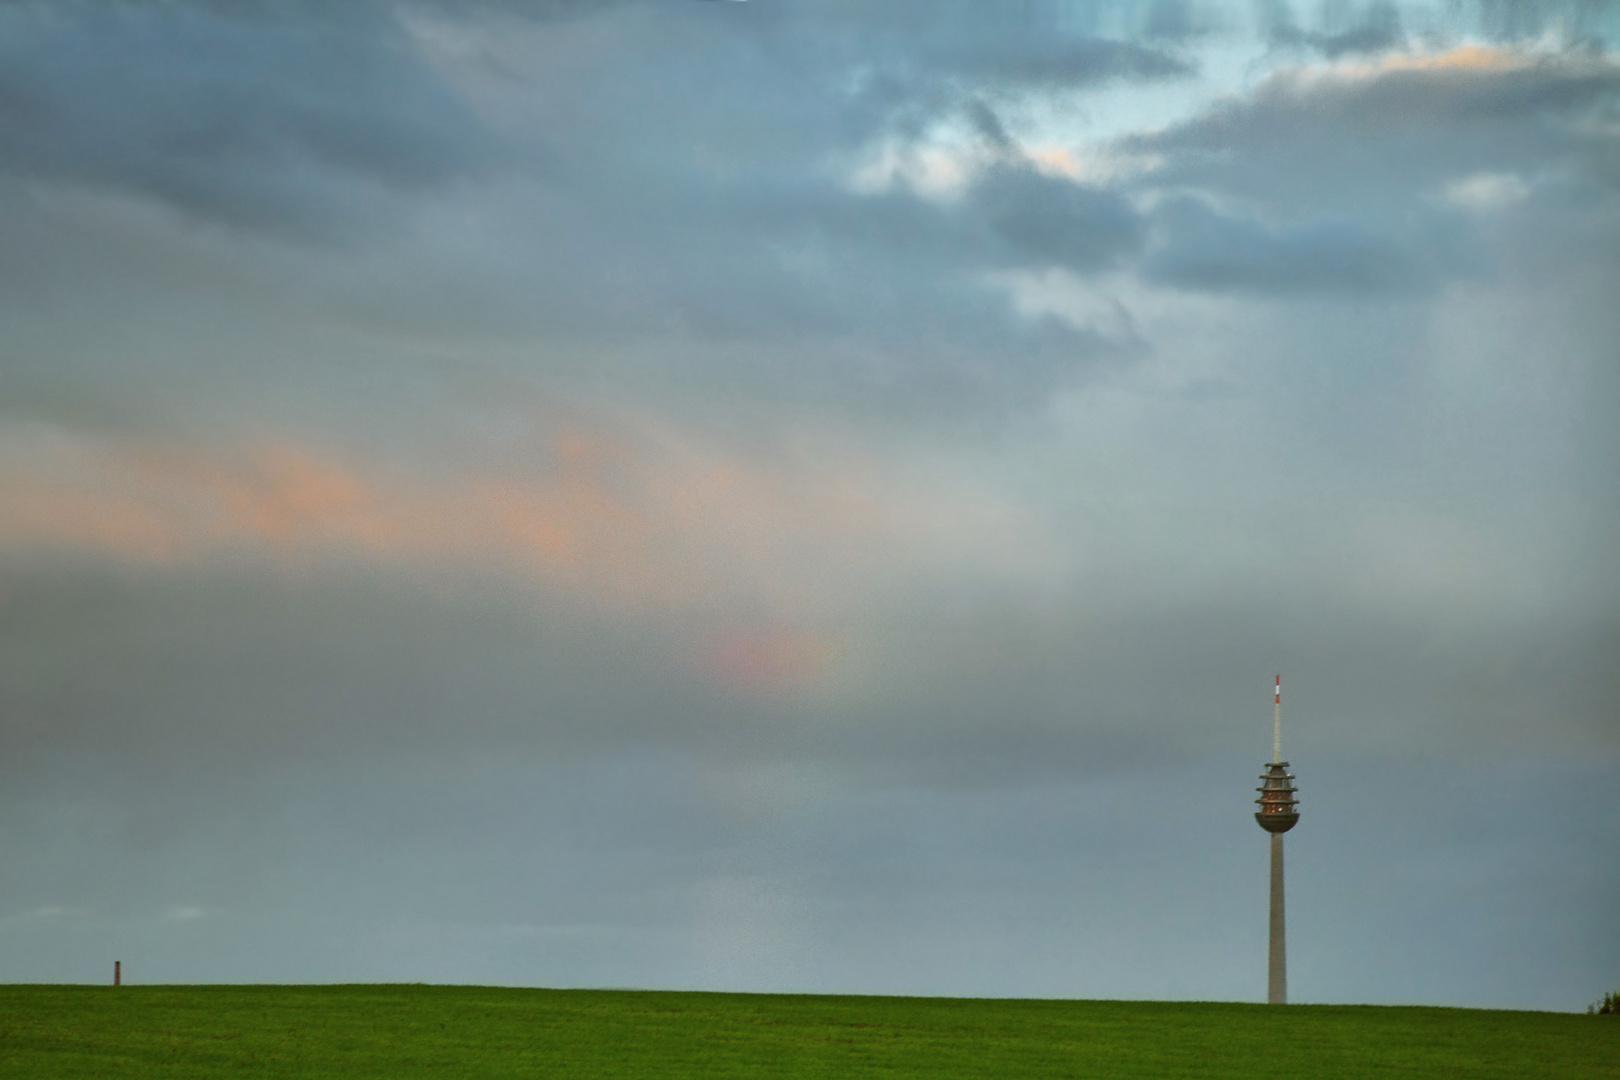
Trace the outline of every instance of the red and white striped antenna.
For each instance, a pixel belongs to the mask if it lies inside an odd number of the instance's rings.
[[[1281,762],[1280,743],[1280,717],[1281,683],[1280,673],[1275,678],[1274,712],[1274,743],[1273,762]]]

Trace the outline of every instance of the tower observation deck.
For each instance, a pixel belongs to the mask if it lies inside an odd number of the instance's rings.
[[[1289,762],[1273,761],[1266,766],[1266,770],[1260,777],[1262,784],[1257,790],[1260,797],[1255,800],[1259,807],[1254,816],[1260,827],[1273,834],[1281,834],[1290,830],[1299,821],[1297,791],[1293,781],[1297,778],[1287,771]]]

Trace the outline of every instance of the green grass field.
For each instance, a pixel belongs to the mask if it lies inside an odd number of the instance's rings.
[[[0,987],[0,1077],[374,1077],[404,1080],[420,1077],[948,1077],[1241,1078],[1245,1080],[1394,1080],[1429,1077],[1575,1080],[1620,1077],[1620,1017],[1405,1007],[1293,1006],[1277,1009],[1244,1004],[944,999],[387,986]]]

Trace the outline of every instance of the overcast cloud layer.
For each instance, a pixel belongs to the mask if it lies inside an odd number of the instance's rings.
[[[649,0],[328,5],[182,0],[160,3],[0,3],[0,864],[0,981],[100,981],[118,958],[132,981],[397,980],[996,995],[1259,999],[1264,971],[1265,840],[1249,815],[1279,669],[1304,820],[1288,838],[1294,999],[1581,1008],[1620,978],[1620,810],[1620,368],[1620,11],[1611,4],[964,3]]]

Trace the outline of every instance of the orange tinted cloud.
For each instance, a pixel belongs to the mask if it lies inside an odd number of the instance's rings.
[[[237,469],[191,467],[192,479],[198,488],[191,495],[204,497],[214,512],[211,525],[216,534],[225,537],[255,536],[281,548],[330,540],[376,550],[401,543],[396,512],[383,512],[378,495],[354,470],[291,445],[278,443],[257,447]],[[159,482],[164,464],[158,462]]]
[[[577,566],[590,555],[623,554],[622,536],[636,532],[636,514],[614,502],[586,470],[563,468],[547,479],[523,484],[495,476],[461,476],[437,480],[397,475],[284,441],[222,451],[146,444],[78,446],[74,455],[48,455],[0,477],[0,544],[86,548],[135,559],[174,561],[202,557],[218,549],[255,547],[279,558],[308,558],[324,554],[362,555],[389,561],[436,559],[483,561],[497,559],[561,571]]]
[[[0,539],[16,544],[94,548],[120,557],[142,560],[169,560],[180,552],[183,536],[165,513],[136,499],[113,495],[60,490],[32,479],[13,479],[0,485]]]
[[[1530,57],[1520,51],[1474,44],[1458,46],[1444,52],[1432,54],[1391,54],[1366,67],[1367,71],[1394,70],[1497,70],[1522,66],[1529,62]]]
[[[696,606],[719,614],[739,608],[791,623],[855,604],[911,567],[967,562],[1016,563],[1025,557],[1029,528],[997,506],[963,496],[957,484],[929,487],[897,481],[855,455],[826,454],[752,461],[723,453],[680,433],[649,425],[633,436],[572,429],[537,447],[523,466],[422,475],[284,440],[225,448],[81,439],[56,433],[8,454],[0,471],[0,547],[70,548],[137,560],[179,563],[231,552],[294,566],[334,557],[411,567],[452,566],[520,576],[620,605]],[[780,645],[762,652],[740,649],[728,664],[737,671],[808,671],[810,653]]]
[[[829,635],[782,629],[769,629],[735,632],[721,636],[712,645],[709,658],[712,671],[727,683],[744,688],[774,690],[795,688],[818,679],[829,671],[837,657],[838,648],[836,639]]]
[[[1334,64],[1303,70],[1308,76],[1333,78],[1373,79],[1394,73],[1418,72],[1441,78],[1465,78],[1471,75],[1519,71],[1534,68],[1549,68],[1569,73],[1590,70],[1612,75],[1615,63],[1610,59],[1594,55],[1579,55],[1566,52],[1553,53],[1536,49],[1467,44],[1436,53],[1391,53],[1370,62],[1362,61]]]

